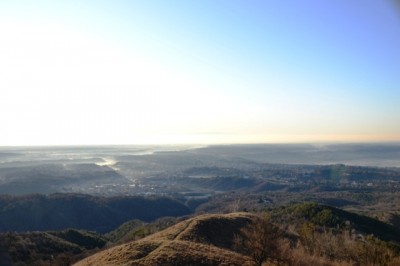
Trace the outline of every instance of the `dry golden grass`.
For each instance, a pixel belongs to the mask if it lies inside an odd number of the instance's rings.
[[[257,262],[247,249],[236,249],[238,236],[250,228],[254,227],[260,219],[258,215],[247,213],[218,214],[203,215],[183,221],[164,230],[139,240],[107,249],[83,260],[75,264],[76,266],[119,265],[234,265],[247,266],[253,265]],[[298,240],[293,243],[293,237],[288,237],[288,232],[274,236],[270,234],[263,235],[259,229],[255,234],[251,235],[249,241],[255,241],[259,235],[277,244],[277,249],[268,249],[279,257],[270,257],[262,261],[257,265],[274,265],[279,262],[279,265],[302,266],[314,265],[321,266],[379,265],[374,262],[387,258],[382,265],[394,266],[400,264],[399,258],[390,253],[390,249],[377,239],[371,242],[353,239],[350,234],[345,232],[341,233],[310,231],[312,240],[308,245],[301,235],[295,238]]]
[[[256,216],[248,213],[234,213],[223,215],[203,215],[179,223],[167,229],[137,241],[121,245],[102,251],[75,264],[76,266],[103,265],[252,265],[251,260],[247,257],[229,250],[233,246],[234,236]]]

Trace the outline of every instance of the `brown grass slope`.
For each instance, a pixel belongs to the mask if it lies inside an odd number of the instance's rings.
[[[240,255],[232,250],[235,235],[239,233],[240,229],[249,224],[257,216],[247,213],[233,213],[221,215],[202,215],[186,220],[164,230],[140,240],[121,245],[102,251],[75,264],[77,266],[100,265],[251,265],[250,258]]]

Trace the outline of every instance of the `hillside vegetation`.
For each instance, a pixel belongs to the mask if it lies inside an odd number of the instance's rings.
[[[101,252],[79,262],[75,265],[169,265],[252,265],[248,258],[232,250],[234,245],[235,235],[239,234],[240,230],[249,224],[256,215],[245,213],[233,213],[235,214],[217,215],[204,215],[183,221],[171,227],[140,240],[117,246]]]
[[[123,223],[133,219],[139,219],[143,221],[149,222],[161,217],[168,216],[181,216],[191,213],[188,207],[178,201],[164,197],[112,197],[108,198],[77,194],[53,194],[49,195],[33,195],[16,197],[8,196],[0,196],[0,231],[16,231],[20,232],[27,231],[31,231],[62,230],[68,228],[76,228],[94,231],[101,233],[109,232],[119,226]]]
[[[166,229],[143,238],[107,249],[76,263],[77,266],[102,265],[279,265],[399,265],[400,261],[399,230],[392,226],[368,217],[355,214],[331,207],[312,203],[305,203],[286,207],[278,208],[268,213],[254,214],[250,213],[210,214],[197,216],[178,223]]]
[[[0,265],[69,265],[76,262],[76,265],[294,265],[336,265],[340,266],[353,265],[400,265],[400,228],[373,218],[350,212],[330,206],[312,203],[293,204],[256,212],[236,212],[225,214],[204,214],[191,217],[162,217],[150,222],[136,219],[121,223],[108,233],[100,234],[98,232],[72,229],[26,232],[5,232],[0,234]],[[116,204],[121,212],[129,209],[130,200],[136,200],[151,207],[158,208],[158,212],[170,212],[165,204],[181,204],[171,200],[158,205],[160,199],[120,198],[102,198],[88,197],[91,201],[109,208]],[[57,199],[61,195],[33,196],[27,198],[36,200],[46,198]],[[88,200],[84,195],[63,195],[61,202],[76,197]],[[141,207],[142,215],[153,213]],[[85,206],[79,206],[88,212],[92,211]]]
[[[80,230],[68,229],[63,231],[43,232],[13,233],[9,232],[0,234],[0,265],[17,265],[21,266],[26,265],[68,265],[82,256],[89,250],[96,250],[105,246],[107,239],[101,235],[91,232]]]

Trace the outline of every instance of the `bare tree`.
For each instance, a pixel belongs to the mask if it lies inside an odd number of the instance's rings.
[[[243,253],[250,256],[254,260],[255,265],[260,266],[267,261],[273,261],[278,262],[282,261],[281,242],[282,237],[283,233],[278,227],[269,222],[269,219],[265,218],[259,218],[241,230],[241,234],[236,236],[235,242],[235,246],[239,252]]]

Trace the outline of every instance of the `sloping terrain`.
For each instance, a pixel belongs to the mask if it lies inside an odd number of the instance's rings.
[[[290,206],[286,206],[272,210],[272,218],[275,223],[286,224],[297,224],[307,222],[320,226],[328,228],[354,229],[359,232],[365,235],[372,235],[384,241],[393,242],[400,244],[400,230],[398,227],[385,223],[373,218],[342,210],[341,209],[325,205],[314,203],[303,203]]]
[[[17,265],[21,266],[26,265],[70,265],[78,257],[83,253],[89,250],[101,248],[106,244],[107,240],[102,236],[93,232],[69,229],[61,231],[14,233],[16,232],[0,233],[0,265]]]
[[[188,214],[192,212],[182,203],[173,199],[164,197],[100,197],[78,194],[53,194],[49,195],[33,195],[16,197],[6,196],[0,196],[0,231],[19,231],[17,232],[40,230],[38,231],[55,230],[62,230],[68,228],[76,228],[95,231],[101,233],[109,232],[123,223],[133,219],[138,219],[148,222],[164,216],[180,216]]]
[[[234,242],[235,235],[239,233],[241,229],[250,223],[257,216],[247,213],[233,213],[222,215],[203,215],[183,221],[171,227],[140,240],[117,246],[98,253],[75,264],[76,266],[99,265],[251,265],[249,258],[234,252],[232,249]]]
[[[200,215],[189,219],[165,217],[149,224],[135,219],[125,223],[110,233],[103,235],[92,232],[71,229],[60,231],[17,233],[0,233],[0,265],[68,265],[81,259],[76,265],[80,266],[97,265],[251,265],[256,262],[253,251],[264,252],[269,256],[261,259],[270,263],[287,263],[291,265],[338,265],[342,266],[353,265],[377,265],[375,261],[384,261],[383,265],[400,265],[399,240],[400,233],[398,228],[371,218],[355,214],[328,206],[314,203],[302,203],[279,208],[258,214],[247,213],[209,214]],[[108,249],[95,253],[103,247],[109,247]],[[86,258],[90,254],[94,255]]]
[[[276,228],[271,231],[271,224],[266,227],[261,223],[260,216],[248,213],[213,214],[201,215],[178,223],[170,227],[139,240],[116,246],[93,255],[77,263],[76,266],[103,265],[252,265],[254,257],[253,250],[261,247],[256,243],[263,243],[262,246],[270,248],[272,257],[264,257],[264,261],[269,260],[273,263],[283,260],[291,265],[374,265],[375,261],[385,260],[386,265],[398,265],[398,241],[400,234],[398,229],[390,225],[368,217],[352,213],[328,206],[314,203],[303,203],[275,209],[270,212],[269,220],[282,229],[291,228],[290,230],[280,231]],[[243,236],[248,237],[249,242],[242,242]]]

